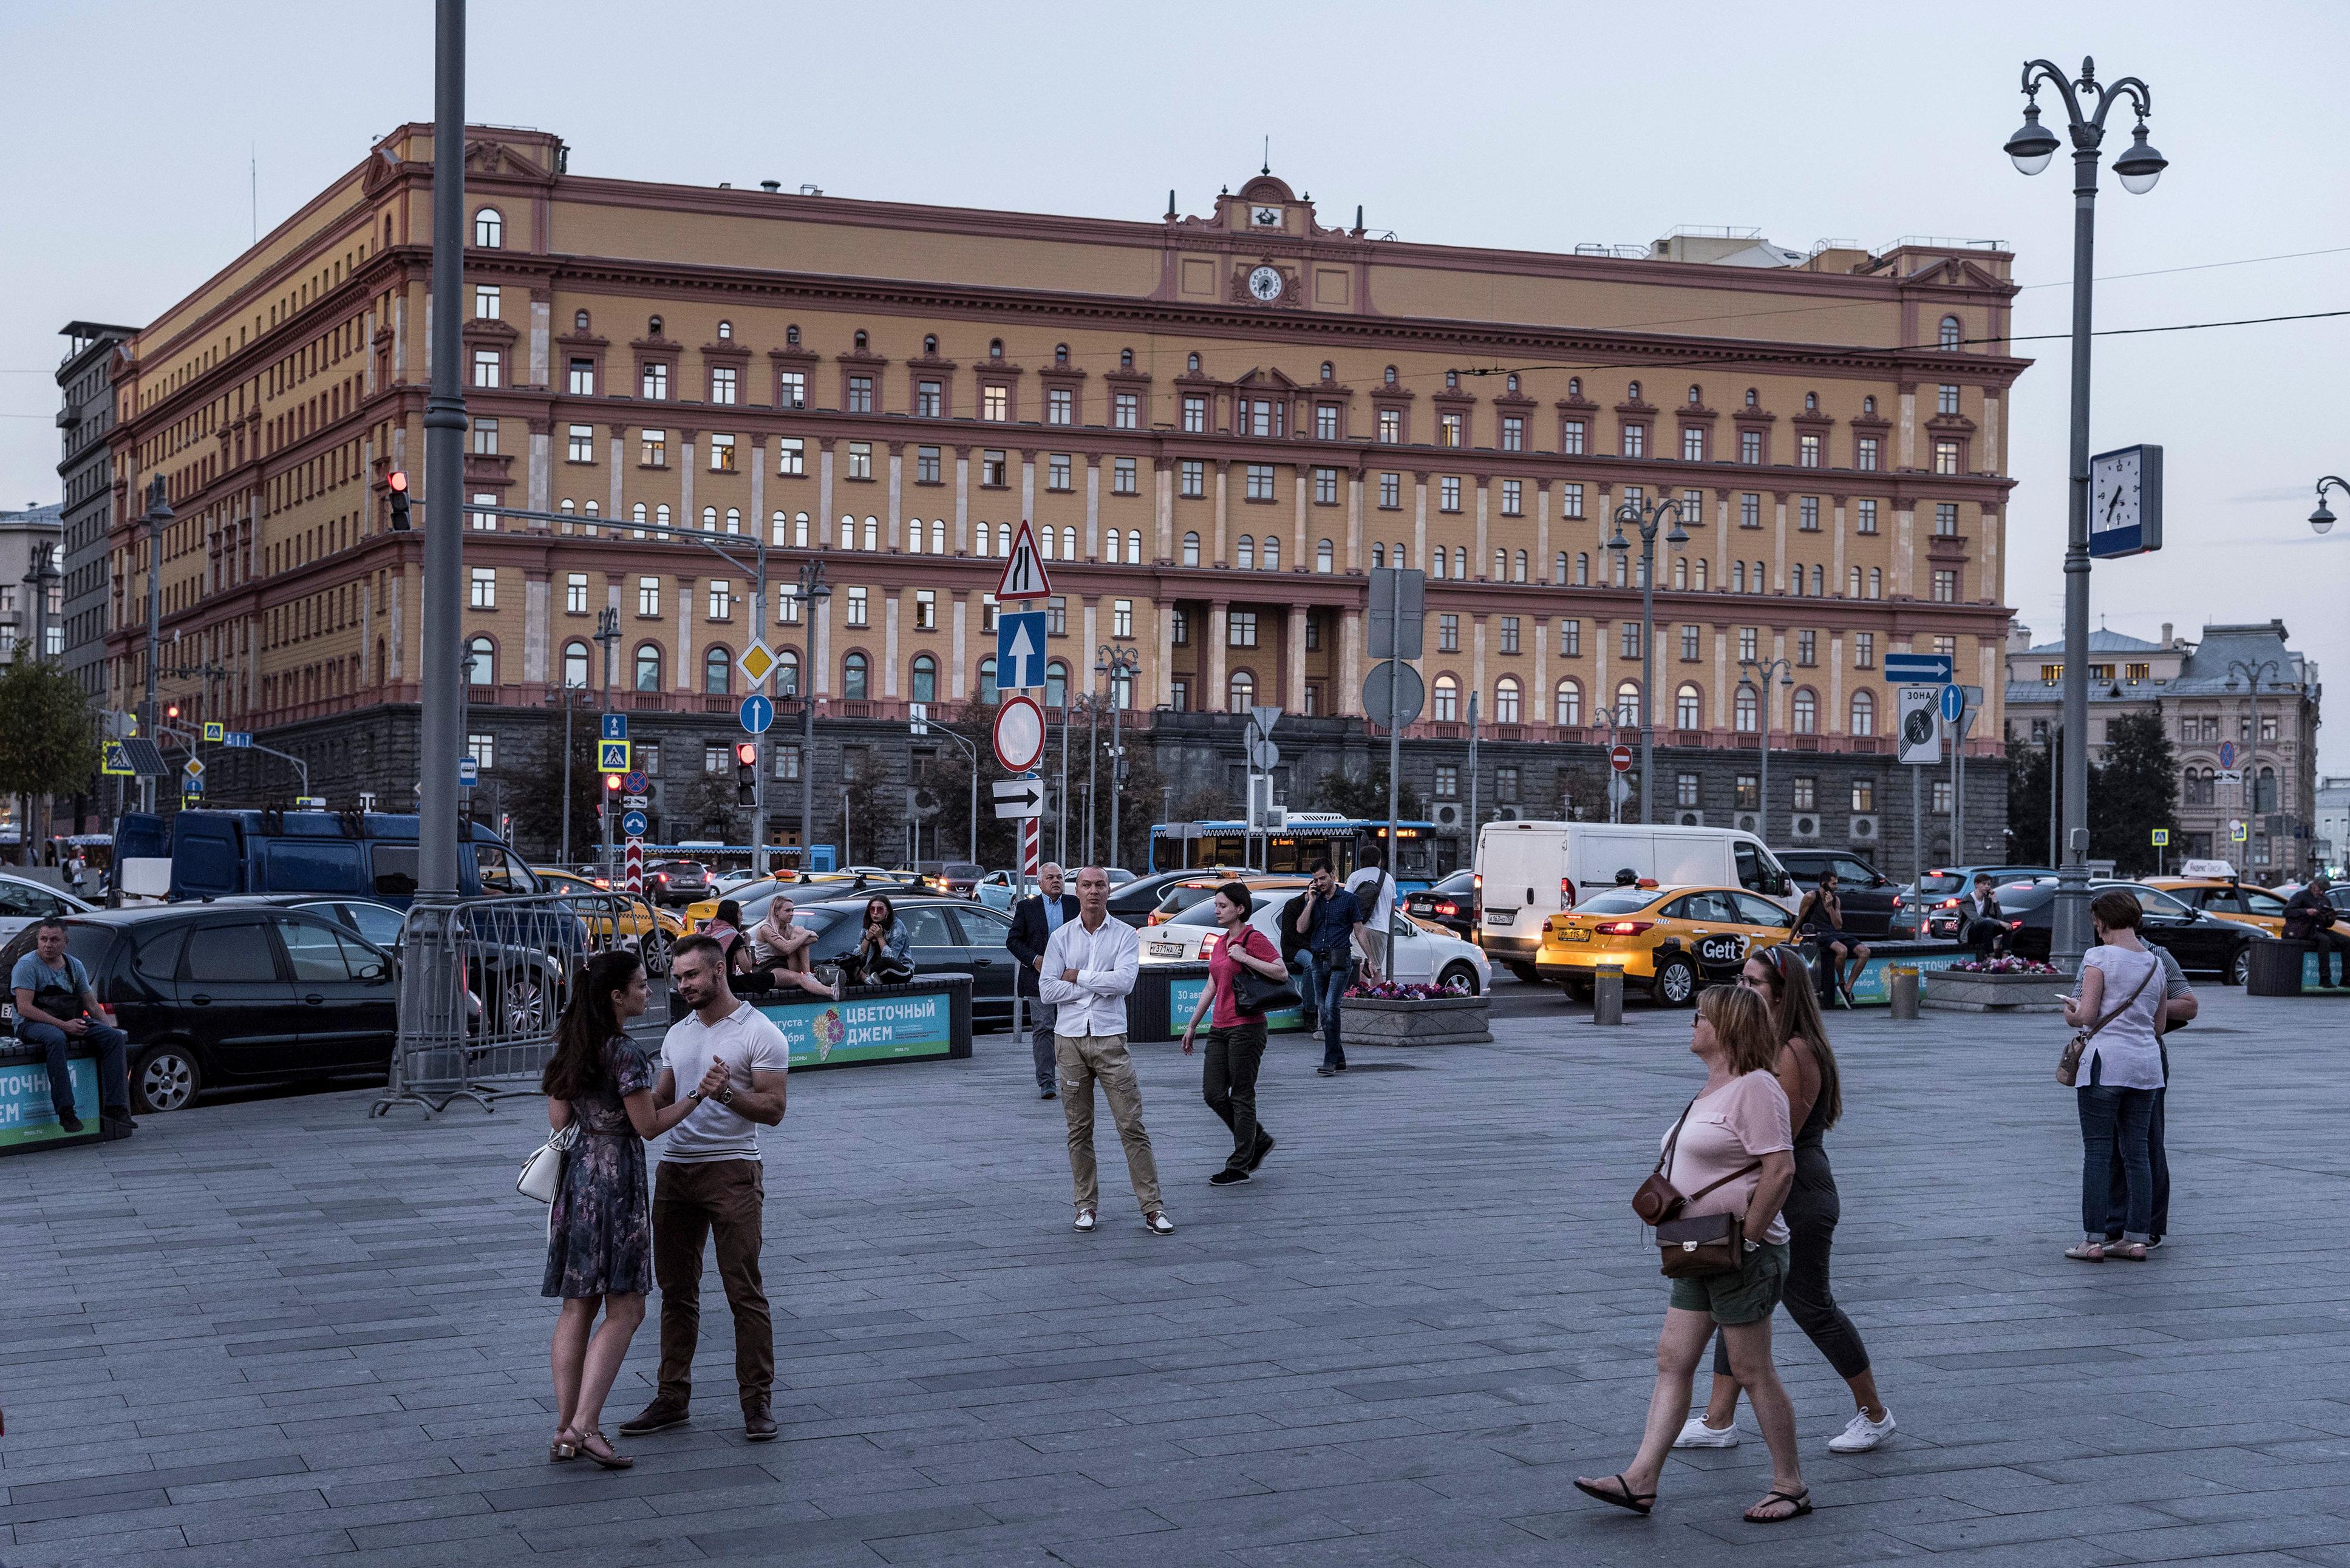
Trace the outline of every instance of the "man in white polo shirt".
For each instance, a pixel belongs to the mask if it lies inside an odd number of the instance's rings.
[[[1162,1210],[1152,1147],[1142,1119],[1139,1084],[1128,1047],[1126,1002],[1139,971],[1139,940],[1134,929],[1107,916],[1108,879],[1103,867],[1083,867],[1077,877],[1078,917],[1054,929],[1045,944],[1039,975],[1042,1001],[1055,1007],[1055,1046],[1076,1204],[1076,1231],[1090,1233],[1097,1225],[1097,1183],[1093,1136],[1094,1086],[1098,1081],[1116,1121],[1146,1227],[1156,1235],[1171,1234],[1175,1228]]]
[[[671,1027],[664,1040],[654,1097],[657,1107],[674,1104],[680,1084],[701,1085],[714,1062],[726,1069],[728,1083],[667,1134],[655,1182],[652,1208],[654,1272],[661,1294],[660,1360],[656,1397],[619,1430],[634,1437],[681,1424],[688,1419],[705,1241],[712,1239],[735,1330],[736,1374],[747,1439],[764,1442],[777,1436],[770,1407],[775,1360],[772,1324],[759,1265],[764,1214],[764,1186],[756,1129],[779,1125],[785,1110],[788,1046],[775,1024],[729,989],[723,950],[714,939],[698,934],[680,940],[672,953],[671,990],[693,1012]]]

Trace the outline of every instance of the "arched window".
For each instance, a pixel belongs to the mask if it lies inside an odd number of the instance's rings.
[[[1386,565],[1384,545],[1375,542],[1371,547],[1371,563],[1373,569],[1382,569]]]
[[[996,659],[992,656],[981,659],[978,668],[978,701],[992,705],[998,701],[998,692],[996,681]]]
[[[1107,564],[1118,564],[1121,560],[1121,535],[1117,528],[1109,528],[1104,535],[1104,552],[1101,559]]]
[[[562,657],[563,683],[567,688],[584,689],[590,685],[591,659],[587,642],[575,640],[565,645]]]
[[[922,341],[923,353],[926,358],[937,356],[938,339],[935,335],[925,335]]]
[[[1767,563],[1757,559],[1752,565],[1752,577],[1753,591],[1759,594],[1769,592],[1769,582]]]
[[[1335,369],[1333,362],[1327,360],[1321,362],[1319,373],[1321,380],[1325,382],[1332,381],[1335,378]]]
[[[1128,559],[1130,564],[1141,564],[1143,558],[1141,555],[1141,535],[1139,530],[1130,530],[1128,534]]]
[[[922,654],[916,657],[911,665],[910,685],[910,700],[915,702],[928,704],[936,701],[938,663],[931,655]]]
[[[1233,713],[1246,713],[1253,704],[1255,693],[1255,682],[1252,671],[1238,669],[1231,674],[1228,680],[1228,696],[1227,711]]]
[[[1249,535],[1240,535],[1235,547],[1235,562],[1239,570],[1253,570],[1255,562],[1253,541]]]
[[[1122,371],[1131,371],[1134,367],[1134,351],[1129,348],[1120,349],[1120,368]]]
[[[1815,565],[1811,568],[1812,588],[1812,597],[1823,597],[1825,592],[1825,567]]]
[[[994,338],[990,340],[989,350],[989,358],[993,360],[1001,360],[1003,357],[1003,344],[1002,338]]]
[[[484,207],[477,211],[474,217],[474,245],[480,248],[502,248],[503,215],[494,208]]]
[[[1261,554],[1261,568],[1266,571],[1276,571],[1280,569],[1281,558],[1280,542],[1277,535],[1268,535],[1263,537]]]
[[[1195,352],[1187,355],[1187,373],[1198,374],[1201,369],[1201,356]]]
[[[1571,399],[1580,399],[1582,395],[1582,389],[1579,377],[1571,378],[1568,386],[1568,394]]]
[[[1633,380],[1628,383],[1627,402],[1638,403],[1641,400],[1641,383],[1637,380]]]
[[[1507,551],[1497,546],[1493,553],[1492,581],[1502,582],[1507,580]]]
[[[1516,678],[1503,675],[1496,684],[1494,700],[1494,722],[1513,725],[1521,721],[1522,699],[1521,688]]]
[[[733,662],[731,651],[722,644],[713,644],[703,653],[703,690],[706,694],[723,695],[731,691]]]
[[[1875,397],[1872,395],[1864,397],[1863,412],[1865,416],[1874,416],[1877,411],[1877,405]]]
[[[837,534],[838,547],[846,552],[856,548],[856,520],[852,514],[843,514],[839,519]]]
[[[1453,556],[1453,577],[1465,580],[1469,576],[1468,565],[1468,552],[1466,545],[1454,547]]]
[[[879,524],[877,516],[869,514],[863,521],[863,548],[869,553],[879,549]]]
[[[1639,686],[1637,681],[1627,680],[1619,683],[1617,691],[1617,721],[1620,725],[1636,726],[1640,722],[1641,698]]]
[[[1068,670],[1066,664],[1056,660],[1048,663],[1045,688],[1045,707],[1055,710],[1065,709],[1067,703]]]
[[[1742,593],[1746,591],[1746,579],[1745,564],[1743,560],[1733,561],[1732,592]]]
[[[1702,591],[1707,588],[1709,563],[1700,556],[1696,559],[1693,586],[1696,590]]]
[[[740,535],[742,531],[741,525],[742,518],[740,510],[736,508],[728,508],[725,514],[725,532],[730,535]]]
[[[868,659],[862,652],[850,651],[843,659],[843,699],[848,701],[863,701],[868,699],[869,691],[869,670]]]
[[[1752,408],[1758,407],[1759,400],[1757,389],[1751,387],[1744,391],[1743,401],[1745,407]]]
[[[590,313],[583,309],[575,312],[575,332],[585,333],[590,330]]]
[[[648,337],[658,338],[661,337],[663,327],[663,318],[658,315],[649,317]]]
[[[495,684],[495,650],[494,641],[486,635],[477,635],[467,641],[465,648],[466,683],[471,686],[491,686]]]
[[[1817,696],[1813,689],[1806,687],[1796,690],[1793,701],[1793,728],[1796,734],[1812,734],[1817,732]]]
[[[1523,584],[1528,581],[1528,553],[1523,549],[1513,553],[1513,581]]]
[[[1069,358],[1068,346],[1065,343],[1055,344],[1054,351],[1054,361],[1056,367],[1066,367]]]
[[[1698,687],[1685,682],[1677,689],[1675,700],[1676,728],[1687,731],[1700,729],[1702,723],[1701,697]]]
[[[1561,551],[1555,555],[1553,582],[1557,585],[1564,586],[1569,582],[1569,565],[1570,557],[1568,552]]]
[[[1687,557],[1677,556],[1672,563],[1672,586],[1676,590],[1688,588],[1689,562]]]
[[[1515,396],[1519,394],[1521,389],[1520,379],[1517,373],[1512,372],[1507,375],[1505,383],[1508,395]]]
[[[2277,810],[2278,790],[2277,776],[2273,767],[2262,766],[2255,781],[2254,810],[2259,813],[2272,813]]]
[[[662,655],[660,647],[657,643],[646,642],[637,648],[634,658],[634,689],[640,692],[659,692],[662,688]]]
[[[1436,722],[1456,722],[1459,718],[1460,695],[1458,680],[1451,674],[1441,674],[1434,681],[1432,716]]]
[[[1758,694],[1754,687],[1742,682],[1734,692],[1733,706],[1733,727],[1738,733],[1746,734],[1755,733],[1760,726]]]
[[[1447,575],[1447,552],[1440,546],[1433,552],[1431,576],[1435,579],[1444,579]]]
[[[1383,377],[1384,384],[1390,386],[1398,385],[1398,368],[1391,364],[1385,367]]]
[[[799,693],[799,655],[796,649],[786,649],[780,652],[774,676],[776,692],[784,697],[796,697]]]
[[[733,331],[731,321],[722,318],[717,324],[717,339],[723,341],[733,339]]]
[[[1327,575],[1333,572],[1335,564],[1335,551],[1334,541],[1325,537],[1316,543],[1315,571],[1318,574]]]
[[[1560,726],[1575,727],[1581,725],[1582,698],[1579,683],[1571,678],[1558,681],[1555,693],[1555,714],[1554,722]]]
[[[1690,406],[1701,406],[1700,387],[1696,384],[1691,384],[1688,389],[1686,400]]]
[[[1850,705],[1849,734],[1857,737],[1867,737],[1875,734],[1875,704],[1873,696],[1866,689],[1854,692]]]
[[[854,351],[862,355],[867,351],[868,345],[868,335],[865,330],[859,329],[855,332],[853,337]]]
[[[1181,563],[1188,567],[1197,567],[1200,564],[1201,540],[1197,532],[1187,532],[1183,538]]]
[[[1939,326],[1939,346],[1945,349],[1954,349],[1961,347],[1962,327],[1960,318],[1954,315],[1942,317]]]
[[[1848,568],[1848,587],[1847,597],[1859,598],[1862,593],[1862,569],[1856,566]]]
[[[702,514],[702,532],[714,534],[717,530],[718,521],[718,509],[713,505],[704,505]]]
[[[983,521],[976,524],[975,544],[975,554],[983,557],[992,554],[992,524]]]
[[[795,348],[801,345],[802,337],[800,327],[795,324],[786,327],[785,340],[787,346]]]
[[[1804,396],[1804,408],[1806,412],[1816,412],[1818,405],[1817,393],[1807,391]]]
[[[1587,586],[1589,581],[1588,566],[1588,557],[1586,553],[1577,553],[1575,557],[1575,571],[1574,581],[1576,586]]]
[[[655,508],[654,524],[659,528],[667,529],[671,526],[672,519],[670,506],[666,504],[658,504]]]
[[[1790,575],[1791,593],[1796,597],[1803,597],[1805,590],[1805,572],[1804,566],[1799,564],[1792,568]]]

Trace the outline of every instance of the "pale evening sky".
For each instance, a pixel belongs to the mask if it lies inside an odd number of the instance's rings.
[[[2350,8],[2323,4],[1981,5],[1934,13],[1818,3],[1635,9],[1600,5],[896,5],[800,13],[763,5],[476,2],[468,117],[560,133],[579,173],[689,182],[815,182],[833,195],[1155,220],[1171,186],[1190,213],[1254,171],[1269,133],[1274,171],[1315,196],[1326,223],[1366,216],[1409,240],[1540,249],[1648,241],[1679,223],[1751,225],[1792,249],[1832,234],[1877,247],[1905,234],[2002,239],[2015,250],[2020,284],[2060,286],[2070,275],[2069,165],[2025,180],[1999,150],[2020,118],[2019,67],[2028,55],[2145,78],[2155,90],[2154,142],[2173,162],[2152,194],[2130,197],[2108,175],[2100,204],[2098,325],[2114,328],[2350,308],[2350,173],[2343,167],[2338,63],[2350,56]],[[0,53],[16,63],[14,152],[0,167],[0,507],[57,499],[55,366],[68,319],[145,323],[235,254],[253,234],[248,158],[257,156],[264,232],[351,165],[393,124],[431,119],[432,5],[366,6],[0,4]],[[2094,451],[2148,440],[2167,446],[2168,548],[2095,573],[2095,617],[2131,634],[2277,617],[2335,680],[2350,680],[2350,523],[2319,541],[2305,524],[2317,475],[2350,470],[2338,365],[2350,349],[2350,318],[2097,340]],[[2013,403],[2009,602],[2041,640],[2060,634],[2068,348],[2037,341]],[[2068,290],[2031,286],[2018,297],[2018,335],[2065,330]],[[2322,769],[2350,774],[2350,723],[2324,732]]]

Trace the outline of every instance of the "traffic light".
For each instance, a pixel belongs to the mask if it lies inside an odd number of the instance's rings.
[[[757,759],[758,749],[755,742],[746,742],[735,744],[734,752],[737,767],[738,803],[744,805],[754,805],[756,798]]]
[[[411,506],[407,476],[403,471],[394,471],[388,476],[387,483],[390,505],[390,528],[396,532],[406,532],[411,529]]]
[[[181,707],[176,701],[167,704],[165,711],[167,722],[177,723],[181,716]]]

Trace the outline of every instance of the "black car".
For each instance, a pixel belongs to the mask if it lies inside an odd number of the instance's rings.
[[[2218,975],[2229,985],[2244,985],[2249,976],[2251,949],[2255,942],[2273,940],[2263,932],[2240,922],[2221,919],[2193,908],[2167,892],[2131,881],[2092,881],[2091,894],[2116,888],[2133,894],[2145,912],[2139,933],[2144,941],[2168,949],[2185,972]],[[2054,898],[2058,886],[2052,878],[1998,888],[1996,897],[2012,929],[2011,949],[2019,956],[2046,961],[2052,948]]]
[[[1405,911],[1411,916],[1440,926],[1464,940],[1475,941],[1478,884],[1474,871],[1466,868],[1453,872],[1428,888],[1414,890],[1404,897]]]
[[[1773,853],[1804,895],[1815,888],[1821,876],[1832,871],[1838,877],[1837,897],[1842,907],[1845,930],[1860,939],[1883,939],[1894,935],[1901,888],[1864,858],[1848,851],[1809,848],[1773,849]]]
[[[648,862],[643,868],[645,895],[655,903],[682,907],[712,897],[712,882],[707,867],[698,861],[677,859]]]
[[[909,896],[877,887],[864,893],[848,891],[814,899],[795,898],[794,923],[816,933],[810,961],[837,962],[856,950],[861,934],[863,909],[872,895],[886,894],[907,929],[916,974],[964,973],[972,977],[972,1026],[1011,1024],[1016,965],[1005,944],[1011,929],[1011,917],[962,898],[937,895]],[[673,1015],[681,1005],[672,1000]]]
[[[1917,894],[1902,888],[1903,906],[1895,921],[1904,933],[1932,939],[1956,940],[1962,926],[1960,902],[1971,894],[1975,875],[1988,872],[1996,889],[2012,883],[2057,876],[2053,867],[1984,864],[1935,868],[1923,873]],[[1924,929],[1917,930],[1917,920],[1922,914]]]
[[[83,962],[96,992],[129,1036],[130,1083],[138,1113],[182,1109],[202,1091],[234,1084],[385,1075],[395,1044],[398,983],[392,954],[336,921],[311,911],[253,903],[219,903],[102,911],[67,917],[68,951]],[[29,928],[0,950],[0,962],[10,966],[34,945]]]

